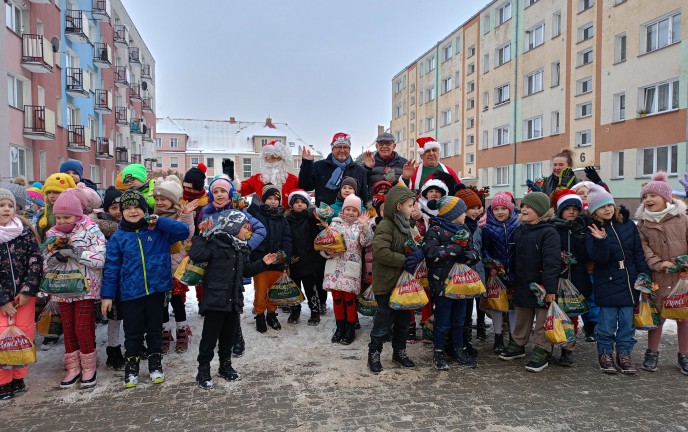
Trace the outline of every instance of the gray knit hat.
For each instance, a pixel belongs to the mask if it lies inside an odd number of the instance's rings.
[[[27,205],[27,199],[26,190],[22,185],[12,183],[7,186],[7,190],[9,190],[13,195],[15,199],[15,206],[20,210],[24,210]]]
[[[238,210],[230,209],[230,210],[221,211],[220,215],[214,225],[220,230],[228,234],[233,236],[237,235],[243,226],[247,221],[247,217],[243,212]]]
[[[545,193],[541,192],[530,192],[523,197],[521,201],[521,206],[526,205],[534,210],[539,217],[542,217],[550,208],[550,199]]]
[[[395,142],[395,136],[392,134],[388,132],[384,132],[384,133],[379,134],[374,142],[378,143],[382,141],[388,141]]]
[[[4,200],[8,200],[12,202],[15,207],[16,207],[16,201],[15,197],[11,191],[7,189],[3,188],[0,188],[0,201]]]

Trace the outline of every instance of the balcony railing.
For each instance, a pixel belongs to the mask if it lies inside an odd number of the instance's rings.
[[[114,35],[113,39],[115,44],[122,47],[128,47],[128,33],[127,28],[123,25],[116,25],[114,29]]]
[[[130,47],[129,50],[129,61],[132,63],[136,64],[140,64],[141,63],[140,58],[140,52],[139,48],[135,47]]]
[[[73,97],[87,97],[90,85],[88,78],[89,74],[83,75],[83,69],[79,68],[66,68],[66,92]]]
[[[152,79],[151,72],[151,66],[147,64],[143,64],[141,70],[141,78],[145,78]]]
[[[109,21],[110,18],[109,13],[110,7],[109,0],[93,0],[92,11],[92,15],[94,20],[99,21]]]
[[[131,157],[131,163],[134,164],[141,164],[142,159],[142,155],[140,154],[132,154]]]
[[[130,126],[130,130],[132,134],[139,134],[143,135],[148,129],[146,125],[139,120],[135,120],[131,122]]]
[[[109,138],[105,137],[96,137],[96,159],[103,160],[110,160],[114,158],[110,153],[110,143]]]
[[[157,162],[157,159],[153,158],[146,158],[144,161],[144,166],[145,166],[147,171],[152,171],[156,162]]]
[[[94,64],[95,64],[102,68],[110,68],[112,65],[112,50],[110,46],[105,43],[96,43],[94,46]]]
[[[31,3],[40,4],[49,4],[53,1],[51,0],[31,0]]]
[[[132,83],[130,86],[130,99],[132,100],[136,100],[141,101],[141,85],[137,83]]]
[[[32,72],[37,73],[52,73],[54,58],[51,44],[45,40],[42,35],[30,34],[22,34],[22,54],[21,63],[23,67]]]
[[[67,9],[66,13],[65,36],[74,42],[79,42],[86,43],[89,41],[88,36],[90,33],[90,21],[83,10]]]
[[[45,108],[44,106],[24,105],[24,120],[23,135],[27,138],[35,140],[54,140],[56,125],[54,112]]]
[[[128,111],[126,107],[116,107],[115,114],[115,120],[117,125],[127,125],[129,124],[128,119]]]
[[[152,102],[152,98],[150,97],[143,97],[142,100],[142,111],[152,113],[153,111]]]
[[[102,89],[95,89],[95,111],[100,113],[107,114],[112,113],[112,94],[110,91]]]
[[[127,68],[123,66],[117,66],[114,68],[115,78],[115,83],[117,87],[124,88],[129,86],[129,76]]]
[[[68,144],[67,148],[69,151],[80,152],[85,152],[90,151],[89,141],[88,143],[85,136],[85,130],[83,125],[68,125]]]
[[[117,147],[116,150],[116,154],[115,156],[116,160],[116,164],[128,164],[129,162],[128,153],[128,149],[125,147]]]
[[[142,140],[145,142],[150,142],[152,143],[154,141],[152,135],[152,131],[148,128],[147,128],[143,135],[143,136]]]

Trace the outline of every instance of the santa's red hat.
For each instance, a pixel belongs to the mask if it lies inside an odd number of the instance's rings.
[[[418,146],[419,147],[417,151],[419,155],[423,155],[426,150],[434,148],[440,150],[440,143],[436,142],[434,138],[430,137],[421,137],[416,139]]]
[[[292,158],[290,150],[283,144],[282,145],[281,141],[274,140],[265,144],[262,149],[262,153],[263,157],[270,155],[280,157],[284,161],[288,163],[291,162],[291,158]]]

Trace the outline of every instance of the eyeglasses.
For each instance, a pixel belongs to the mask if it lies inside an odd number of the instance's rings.
[[[344,151],[344,150],[348,150],[351,148],[348,146],[336,146],[331,149],[335,150]]]
[[[377,145],[381,147],[390,147],[394,145],[394,143],[393,142],[385,141],[383,142],[377,142]]]

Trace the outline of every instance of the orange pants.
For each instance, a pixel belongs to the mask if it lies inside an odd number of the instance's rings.
[[[255,295],[254,300],[254,307],[256,315],[263,315],[266,309],[270,313],[277,311],[277,305],[269,299],[268,294],[270,288],[282,274],[282,271],[272,271],[268,270],[253,277]]]
[[[18,308],[17,313],[14,317],[14,323],[20,330],[24,332],[29,339],[33,340],[35,330],[34,317],[36,297],[32,297],[28,304]],[[0,369],[0,386],[9,383],[14,379],[22,379],[26,377],[28,372],[29,366],[25,366],[14,370],[8,370]],[[8,317],[0,313],[0,333],[2,333],[9,325]]]

